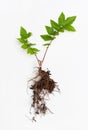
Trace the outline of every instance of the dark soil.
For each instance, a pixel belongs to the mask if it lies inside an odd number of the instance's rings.
[[[34,84],[30,86],[32,87],[29,89],[32,89],[33,93],[32,98],[32,105],[31,105],[33,109],[34,107],[34,114],[35,116],[39,114],[39,115],[42,114],[46,114],[47,111],[50,111],[48,107],[46,105],[46,97],[50,94],[55,90],[55,87],[59,92],[60,90],[57,85],[55,81],[54,80],[50,78],[50,74],[51,75],[49,70],[45,71],[41,69],[41,66],[38,70],[38,76],[41,78],[38,80],[34,80]],[[33,116],[33,120],[35,119]]]

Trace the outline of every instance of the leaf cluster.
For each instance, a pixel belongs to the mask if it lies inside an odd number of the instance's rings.
[[[50,44],[50,40],[51,41],[55,39],[57,35],[59,35],[60,32],[64,32],[65,30],[75,32],[76,31],[74,27],[72,25],[76,18],[76,16],[73,16],[65,18],[65,14],[62,12],[58,18],[58,22],[55,21],[51,19],[50,22],[50,26],[45,26],[45,28],[47,32],[47,34],[41,35],[40,35],[43,40],[45,41],[49,41],[49,43],[45,44],[47,43],[43,44],[45,46],[49,46]]]
[[[36,53],[40,51],[39,50],[33,46],[37,45],[36,44],[29,42],[28,37],[29,39],[32,35],[32,33],[31,32],[27,32],[25,28],[21,27],[20,28],[20,38],[17,38],[17,39],[22,45],[21,46],[22,48],[27,50],[27,53],[33,55],[34,54],[38,54]]]
[[[45,43],[42,45],[47,47],[50,46],[52,41],[56,38],[57,34],[58,36],[60,32],[64,32],[65,30],[74,32],[76,31],[72,24],[73,24],[74,20],[75,22],[76,16],[71,16],[66,18],[64,13],[62,12],[58,18],[58,21],[57,22],[51,19],[50,22],[50,26],[45,26],[45,28],[47,32],[46,34],[40,35],[41,37],[46,43]],[[27,50],[27,53],[33,55],[37,54],[40,50],[35,47],[36,44],[29,42],[29,40],[28,40],[32,35],[32,33],[31,32],[27,32],[25,28],[21,27],[20,28],[20,38],[17,38],[18,41],[22,44],[21,47],[26,50]]]

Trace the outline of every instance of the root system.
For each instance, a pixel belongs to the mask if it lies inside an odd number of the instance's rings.
[[[55,88],[59,91],[61,90],[59,89],[56,82],[52,79],[51,79],[50,75],[51,75],[49,70],[45,71],[40,68],[42,67],[38,68],[38,75],[36,76],[37,77],[32,79],[34,83],[33,86],[32,84],[30,88],[33,92],[32,98],[32,102],[31,106],[34,110],[34,114],[35,116],[39,114],[40,116],[40,114],[44,114],[45,115],[47,111],[51,111],[50,110],[46,105],[46,97],[50,95],[48,94],[54,93],[52,92],[56,89]],[[36,78],[39,78],[37,81]],[[34,120],[34,117],[33,118]]]

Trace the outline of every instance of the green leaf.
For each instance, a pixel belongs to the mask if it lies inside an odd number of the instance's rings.
[[[33,55],[34,53],[32,49],[33,48],[28,48],[27,51],[27,53]]]
[[[46,47],[50,46],[50,43],[45,43],[47,44],[43,44],[43,46],[48,46]]]
[[[71,16],[73,17],[69,17],[65,20],[64,25],[65,26],[66,25],[70,25],[75,21],[76,17],[77,16]]]
[[[71,31],[75,32],[76,30],[73,26],[69,25],[68,25],[64,27],[66,29],[64,30]]]
[[[32,48],[33,52],[36,53],[40,51],[41,50],[39,50],[36,48]]]
[[[40,35],[42,39],[46,41],[52,40],[56,37],[53,37],[49,35],[45,34],[47,35]]]
[[[17,38],[17,40],[21,43],[27,43],[27,40],[22,38]]]
[[[20,29],[20,36],[24,39],[26,39],[28,36],[26,29],[25,30],[22,26]]]
[[[28,38],[32,36],[32,33],[30,32],[28,32],[27,37]]]
[[[26,29],[22,27],[20,29],[20,34],[21,38],[26,39],[28,38],[33,34],[30,32],[27,33]]]
[[[35,54],[40,51],[41,50],[39,50],[36,48],[30,48],[30,46],[27,50],[27,53],[32,55]]]
[[[36,45],[36,44],[31,43],[27,44],[29,45],[29,47]]]
[[[56,29],[55,30],[59,31],[59,26],[55,21],[51,20],[50,21],[52,28]]]
[[[49,35],[57,35],[59,33],[55,31],[54,30],[52,27],[46,26],[45,26],[46,30]]]
[[[59,32],[64,32],[64,28],[62,26],[59,30]]]
[[[59,25],[62,25],[62,27],[65,20],[65,16],[63,12],[62,12],[59,17],[58,20]]]
[[[28,48],[28,44],[24,44],[21,46],[23,49],[27,49]]]

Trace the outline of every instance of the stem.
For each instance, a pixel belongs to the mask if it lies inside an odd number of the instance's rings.
[[[39,60],[36,54],[35,55],[36,59],[39,65]]]
[[[47,52],[49,48],[49,46],[48,46],[45,51],[42,61],[42,64],[44,62]],[[51,44],[53,40],[51,40],[49,44]]]
[[[39,60],[39,59],[35,53],[35,56],[37,61],[40,69],[41,67],[42,69],[42,65],[45,59],[47,52],[49,48],[49,45],[48,48],[47,46],[43,57],[42,60]],[[53,40],[51,40],[49,44],[51,44]]]
[[[40,60],[39,59],[35,53],[35,55],[36,59],[40,69],[41,67],[42,69],[42,61]]]
[[[43,63],[47,53],[49,46],[48,46],[45,51],[42,61],[42,63]]]

